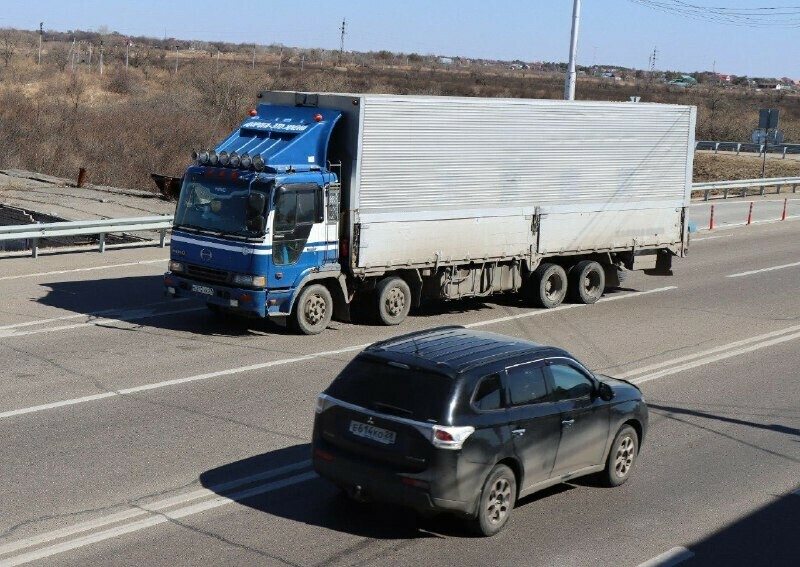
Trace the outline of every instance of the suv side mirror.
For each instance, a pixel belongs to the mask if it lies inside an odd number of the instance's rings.
[[[606,401],[611,401],[614,397],[614,392],[612,388],[606,383],[600,381],[598,388],[598,394],[601,400]]]

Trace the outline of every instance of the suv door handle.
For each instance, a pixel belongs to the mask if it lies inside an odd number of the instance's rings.
[[[561,422],[564,427],[570,427],[574,424],[575,420],[576,419],[569,419],[567,420],[562,420],[562,422]]]
[[[527,429],[523,428],[519,428],[521,429],[516,429],[512,430],[512,436],[515,436],[520,437],[524,435]]]

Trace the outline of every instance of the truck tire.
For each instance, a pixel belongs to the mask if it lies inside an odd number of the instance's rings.
[[[560,265],[549,263],[541,263],[533,273],[530,278],[528,294],[530,300],[534,305],[548,309],[556,307],[562,303],[567,293],[567,275],[564,269]]]
[[[598,262],[589,260],[584,260],[576,264],[570,271],[570,279],[569,286],[572,300],[577,303],[588,304],[592,304],[598,301],[604,292],[605,286],[605,272],[602,266]]]
[[[307,335],[313,335],[321,333],[328,325],[332,319],[333,303],[330,291],[322,284],[312,284],[303,289],[295,303],[288,323],[292,330]]]
[[[406,282],[401,278],[394,276],[383,279],[379,282],[376,289],[377,295],[377,314],[379,322],[384,325],[390,326],[399,324],[406,318],[410,310],[411,304],[411,293],[410,288]]]

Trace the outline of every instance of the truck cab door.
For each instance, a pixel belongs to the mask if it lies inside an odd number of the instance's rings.
[[[315,184],[304,183],[278,187],[275,192],[272,225],[272,264],[268,277],[268,288],[283,288],[292,287],[300,275],[310,268],[319,267],[324,260],[325,243],[313,241],[323,239],[323,222],[318,222],[320,216],[321,188]]]

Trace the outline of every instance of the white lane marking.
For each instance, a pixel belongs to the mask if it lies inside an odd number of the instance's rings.
[[[671,549],[639,565],[638,567],[671,567],[689,559],[696,555],[685,547],[679,546]]]
[[[0,277],[0,281],[44,276],[65,274],[70,273],[111,269],[164,262],[165,264],[170,259],[166,258],[164,259],[150,260],[146,260],[135,262],[98,266],[45,272],[34,273]]]
[[[133,310],[114,318],[100,317],[87,322],[23,331],[17,331],[13,328],[0,330],[0,338],[9,338],[39,334],[73,329],[93,326],[108,325],[113,325],[120,322],[126,322],[164,316],[205,310],[205,307],[189,307],[181,309],[163,311],[159,311],[152,309],[147,309]]]
[[[80,533],[104,527],[150,513],[155,512],[211,496],[250,484],[266,480],[305,468],[311,465],[310,459],[222,483],[187,493],[167,498],[92,520],[86,521],[0,546],[0,556],[60,539]]]
[[[694,368],[758,350],[800,338],[800,333],[794,333],[754,344],[705,358],[692,362],[680,365],[647,375],[629,380],[635,384],[639,384]]]
[[[282,359],[246,366],[223,370],[170,380],[89,396],[1,412],[0,419],[48,410],[56,408],[84,403],[98,399],[123,395],[151,390],[176,385],[222,377],[271,367],[295,363],[364,349],[372,343],[366,343],[336,350],[314,353],[286,359]],[[468,327],[473,327],[497,323],[520,318],[548,314],[560,308],[546,310],[540,310],[507,317],[502,317],[468,325]],[[640,292],[635,292],[602,299],[600,301],[610,301],[636,297],[647,294],[677,289],[673,286]],[[568,305],[564,309],[578,306]],[[81,324],[76,326],[84,326],[89,324]]]
[[[729,278],[733,278],[747,276],[760,273],[784,269],[794,267],[800,266],[800,262],[793,263],[776,266],[755,270],[749,271],[728,275],[725,277]]]
[[[756,342],[787,334],[796,331],[800,331],[800,325],[796,325],[790,327],[732,342],[703,351],[698,352],[666,361],[639,368],[619,374],[615,374],[616,377],[623,378],[627,378],[634,375],[641,374],[662,368],[704,357],[745,345],[752,344]]]
[[[206,501],[165,512],[152,513],[148,517],[102,531],[73,539],[34,551],[16,556],[0,561],[0,567],[7,567],[20,565],[117,537],[153,526],[165,523],[226,505],[317,478],[317,474],[312,471],[301,474],[240,491],[227,496],[218,496]]]
[[[56,408],[84,403],[99,399],[113,397],[161,388],[169,386],[205,380],[283,365],[324,357],[331,356],[364,349],[372,343],[360,344],[336,350],[321,352],[246,366],[170,380],[88,396],[8,411],[0,413],[0,419],[26,414],[38,412]]]
[[[699,238],[693,238],[691,239],[691,243],[699,242],[707,240],[710,240],[724,238],[734,236],[731,234],[727,234],[725,235],[721,235],[711,236]]]
[[[587,307],[586,305],[574,304],[564,304],[551,309],[545,309],[518,314],[464,325],[464,327],[469,328],[479,327],[519,319],[542,315],[564,310],[582,307]],[[613,301],[635,297],[677,289],[677,286],[668,286],[645,291],[635,292],[601,298],[598,303]]]
[[[113,308],[96,312],[80,313],[66,316],[28,321],[22,323],[0,326],[0,330],[14,329],[19,328],[39,325],[67,320],[82,318],[101,317],[127,313],[122,308]],[[151,308],[169,304],[189,301],[189,298],[176,298],[166,301],[146,304],[136,309],[137,311],[146,308]]]

